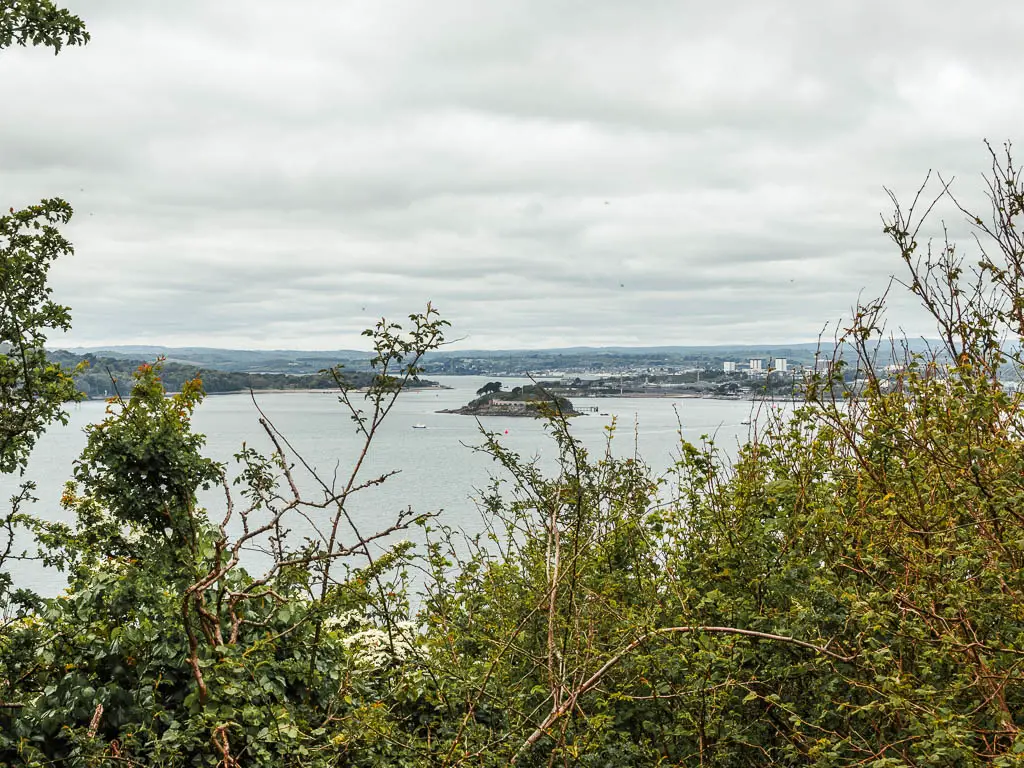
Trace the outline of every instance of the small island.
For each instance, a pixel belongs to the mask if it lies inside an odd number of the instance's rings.
[[[479,416],[500,416],[541,418],[555,411],[566,417],[571,417],[581,415],[567,398],[553,394],[538,385],[517,386],[510,390],[503,390],[501,382],[494,381],[485,385],[476,392],[477,398],[460,408],[442,410],[438,413],[444,413]]]

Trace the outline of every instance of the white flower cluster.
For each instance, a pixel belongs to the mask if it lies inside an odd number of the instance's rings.
[[[354,610],[349,610],[337,616],[331,616],[324,620],[323,625],[326,630],[330,632],[337,632],[359,628],[365,628],[370,626],[370,622],[365,616]]]
[[[124,541],[129,544],[134,544],[138,543],[143,539],[144,535],[141,529],[135,525],[126,523],[121,530],[121,536]]]
[[[342,645],[351,652],[357,664],[366,667],[381,667],[392,661],[404,659],[409,655],[413,648],[415,636],[415,625],[411,622],[398,622],[390,634],[386,631],[373,627],[362,629],[342,639]]]

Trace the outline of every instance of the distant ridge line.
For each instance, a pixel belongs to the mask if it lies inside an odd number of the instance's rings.
[[[518,355],[569,354],[674,354],[728,352],[750,352],[779,353],[789,350],[831,352],[835,346],[832,341],[822,342],[783,342],[748,344],[667,345],[641,346],[612,345],[608,346],[572,346],[568,347],[438,350],[428,353],[430,357],[482,357]],[[160,345],[92,345],[71,347],[57,346],[51,347],[77,354],[97,354],[105,352],[120,356],[135,355],[162,356],[178,358],[191,355],[232,357],[239,356],[262,358],[283,357],[303,357],[319,359],[362,359],[371,356],[373,351],[347,349],[331,350],[275,349],[263,350],[191,346],[187,347],[171,347]],[[908,343],[911,351],[922,351],[942,344],[936,339],[909,339]]]

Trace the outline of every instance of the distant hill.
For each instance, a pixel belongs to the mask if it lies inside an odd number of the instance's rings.
[[[788,342],[753,344],[683,345],[643,346],[584,346],[537,349],[475,350],[446,350],[432,353],[431,357],[477,357],[481,358],[496,357],[546,355],[578,356],[589,355],[599,356],[610,355],[632,356],[661,355],[690,357],[695,356],[731,356],[737,359],[747,356],[755,357],[772,355],[781,357],[790,352],[797,356],[807,356],[813,359],[815,351],[819,351],[823,354],[830,354],[835,346],[833,341],[820,342]],[[909,339],[910,351],[923,352],[930,346],[941,344],[938,340]]]
[[[332,375],[318,371],[330,366],[326,361],[314,373],[294,373],[229,371],[189,362],[173,362],[168,359],[163,365],[160,377],[168,392],[180,391],[185,382],[197,376],[201,377],[204,389],[209,394],[244,392],[250,390],[336,390],[337,383]],[[151,362],[159,355],[142,358],[116,357],[106,354],[88,353],[81,355],[63,350],[47,353],[50,359],[68,368],[73,368],[83,362],[88,364],[85,370],[76,375],[75,382],[82,393],[91,398],[108,397],[117,394],[126,395],[131,386],[132,374],[142,363]],[[345,368],[342,372],[346,385],[355,388],[366,388],[374,382],[375,374],[371,371]],[[415,378],[408,383],[409,388],[431,387],[437,384],[425,379]]]
[[[321,351],[291,350],[238,350],[198,347],[168,347],[152,345],[121,345],[108,347],[76,347],[65,350],[78,355],[91,354],[108,358],[128,360],[154,360],[158,357],[164,357],[169,362],[228,372],[310,374],[339,363],[356,363],[353,367],[364,368],[372,353],[353,350]]]
[[[582,346],[546,349],[466,350],[445,349],[429,353],[423,360],[424,372],[431,374],[519,375],[550,371],[607,373],[647,368],[682,367],[720,368],[722,361],[744,361],[750,358],[786,358],[793,363],[812,363],[816,353],[831,357],[834,347],[833,342],[789,342],[771,344],[689,345],[636,347],[620,346],[598,347]],[[339,363],[352,371],[368,371],[372,352],[357,350],[238,350],[202,347],[168,347],[156,345],[122,345],[106,347],[77,347],[67,351],[80,356],[87,354],[124,361],[141,360],[151,361],[162,355],[168,363],[229,373],[274,374],[312,374]],[[911,351],[924,352],[932,341],[918,339],[908,341]],[[879,358],[881,364],[888,362],[888,348],[883,345]]]

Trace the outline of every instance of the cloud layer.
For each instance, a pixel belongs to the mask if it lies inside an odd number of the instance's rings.
[[[1011,140],[1024,122],[1019,80],[1024,6],[1001,0],[970,10],[951,2],[730,3],[725,11],[710,3],[591,0],[460,2],[307,1],[298,3],[80,0],[69,4],[90,26],[93,42],[55,57],[37,49],[0,53],[0,187],[3,206],[22,206],[44,196],[62,195],[76,206],[75,255],[54,268],[56,296],[74,308],[75,330],[63,343],[154,343],[263,348],[337,348],[359,346],[358,333],[380,315],[403,316],[433,300],[471,348],[808,340],[847,311],[859,293],[879,293],[900,264],[881,234],[879,213],[889,208],[883,184],[909,198],[930,167],[960,178],[957,190],[974,202],[987,161],[982,139]],[[915,334],[930,330],[904,299],[896,299],[891,318]]]

